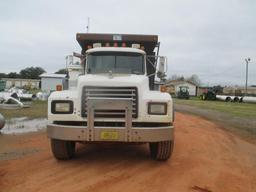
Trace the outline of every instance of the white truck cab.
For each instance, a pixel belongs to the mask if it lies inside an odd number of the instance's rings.
[[[163,67],[165,59],[161,58],[157,67],[157,57],[153,51],[158,44],[157,40],[157,36],[149,35],[127,35],[105,34],[84,34],[78,33],[77,39],[82,48],[82,54],[74,54],[79,57],[81,61],[81,65],[75,76],[71,74],[73,82],[68,90],[57,91],[52,93],[48,100],[48,119],[51,123],[47,124],[47,132],[48,136],[51,140],[51,144],[53,155],[58,159],[69,159],[73,157],[75,153],[75,146],[76,142],[88,143],[97,142],[115,142],[117,145],[119,142],[140,143],[149,143],[149,146],[152,158],[159,160],[167,160],[170,156],[172,152],[174,143],[174,128],[173,123],[174,119],[173,102],[171,96],[167,93],[155,90],[153,85],[156,73],[163,75]],[[147,53],[151,53],[150,57]]]

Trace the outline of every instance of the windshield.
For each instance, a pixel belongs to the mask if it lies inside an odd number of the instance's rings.
[[[95,52],[88,55],[87,66],[87,73],[91,74],[100,73],[108,73],[111,71],[114,73],[136,74],[144,74],[144,57],[143,55],[139,53],[123,52]]]

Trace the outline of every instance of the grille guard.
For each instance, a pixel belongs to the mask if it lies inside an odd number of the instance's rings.
[[[125,135],[126,141],[131,141],[132,117],[132,99],[127,98],[125,99],[121,99],[119,98],[117,103],[117,99],[105,98],[95,98],[89,97],[87,103],[88,107],[88,111],[87,128],[89,132],[89,134],[87,134],[87,141],[93,141],[94,137],[94,124],[95,114],[95,110],[104,110],[108,109],[113,110],[120,110],[120,109],[125,111],[125,126],[126,130]]]

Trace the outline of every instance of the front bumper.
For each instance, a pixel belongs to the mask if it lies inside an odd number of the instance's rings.
[[[91,142],[96,141],[106,141],[129,142],[157,142],[162,141],[173,140],[174,134],[174,128],[172,124],[167,126],[163,126],[141,127],[143,126],[135,127],[132,126],[132,100],[123,98],[117,100],[116,98],[112,99],[106,98],[89,98],[87,104],[87,109],[88,113],[87,118],[87,126],[75,126],[69,125],[49,124],[47,127],[47,131],[48,137],[56,139],[64,140],[79,141],[87,141]],[[113,127],[95,126],[95,109],[102,110],[125,110],[125,119],[124,117],[125,127]]]
[[[113,128],[107,127],[94,127],[92,132],[91,130],[84,126],[73,126],[67,125],[48,124],[47,127],[47,134],[49,138],[64,140],[77,141],[111,141],[111,142],[115,141],[120,142],[154,142],[165,141],[174,139],[174,126],[158,127],[133,127],[128,130],[124,127],[117,127]],[[104,133],[108,132],[113,133],[113,132],[117,134],[117,137],[113,139],[106,139],[102,138],[102,134],[100,134],[104,132]]]

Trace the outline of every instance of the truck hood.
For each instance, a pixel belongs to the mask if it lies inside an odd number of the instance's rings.
[[[144,90],[147,86],[148,88],[148,77],[144,75],[133,75],[135,74],[127,75],[117,75],[113,74],[113,75],[111,78],[108,74],[100,75],[88,74],[84,76],[79,76],[78,83],[78,87],[89,86],[109,86],[114,87],[127,86],[131,86],[138,87],[138,88],[143,86]]]

